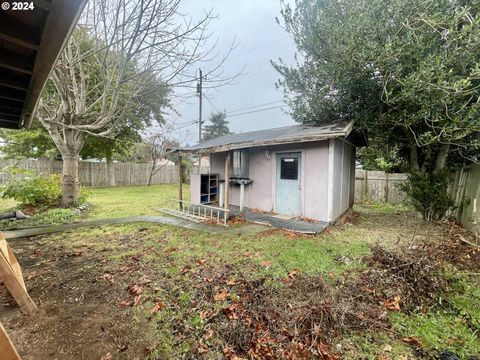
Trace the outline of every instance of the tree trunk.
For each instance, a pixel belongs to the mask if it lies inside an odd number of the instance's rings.
[[[62,195],[62,204],[65,206],[73,206],[79,197],[79,189],[78,166],[78,156],[63,156],[63,172]]]
[[[113,161],[111,154],[106,158],[107,172],[107,177],[108,187],[116,187],[115,172]]]
[[[155,173],[155,162],[154,165],[151,167],[147,183],[147,186],[150,186],[152,182],[153,177]]]
[[[449,153],[450,145],[444,143],[438,152],[436,157],[433,171],[433,175],[438,175],[445,167],[446,161]]]

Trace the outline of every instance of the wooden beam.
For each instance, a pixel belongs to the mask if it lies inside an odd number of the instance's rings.
[[[10,35],[4,33],[0,33],[0,39],[2,39],[20,46],[31,49],[37,51],[38,51],[39,47],[38,45],[30,41],[23,40]]]
[[[15,65],[11,65],[1,60],[0,61],[0,67],[2,67],[6,69],[14,71],[25,74],[32,75],[33,73],[33,71],[29,70],[26,69]]]
[[[27,293],[20,267],[12,251],[9,247],[2,232],[0,232],[0,278],[4,283],[10,293],[20,307],[23,312],[27,314],[33,313],[37,309],[35,304]]]
[[[7,88],[0,85],[0,97],[1,99],[5,99],[23,103],[25,99],[26,95],[26,91],[24,91],[13,89]]]
[[[11,88],[17,90],[27,91],[29,89],[25,86],[23,86],[17,85],[3,81],[0,80],[0,86]]]
[[[182,204],[183,196],[183,174],[182,157],[183,156],[179,155],[178,160],[179,164],[178,168],[179,168],[179,205],[180,211],[183,207],[183,202]]]
[[[1,359],[4,360],[20,360],[20,357],[9,337],[5,330],[3,326],[0,321],[0,349]]]
[[[68,1],[57,1],[53,2],[46,20],[42,33],[40,46],[36,56],[35,63],[33,69],[33,75],[30,83],[28,95],[24,105],[21,117],[21,126],[26,128],[30,127],[35,109],[41,94],[54,65],[62,50],[64,45],[68,40],[87,1],[88,0],[70,0]],[[38,6],[42,6],[41,2]]]
[[[229,198],[229,191],[230,185],[229,187],[230,179],[230,166],[231,158],[230,151],[227,151],[227,153],[225,163],[225,183],[224,190],[225,194],[224,197],[224,207],[227,211],[228,210]]]
[[[42,33],[38,26],[33,26],[28,24],[23,16],[16,17],[8,15],[9,11],[0,11],[0,21],[2,33],[23,41],[33,44],[39,44],[39,40],[41,39]]]

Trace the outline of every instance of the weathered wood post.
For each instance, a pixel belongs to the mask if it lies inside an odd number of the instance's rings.
[[[1,323],[0,324],[0,353],[2,357],[3,360],[20,360],[20,357],[9,337]]]
[[[227,153],[225,163],[225,184],[224,189],[225,193],[224,200],[224,209],[228,211],[229,197],[229,191],[230,171],[230,159],[231,159],[230,155],[230,151],[227,151]]]
[[[364,192],[363,201],[366,201],[368,197],[368,171],[366,170],[364,170]]]
[[[178,160],[179,178],[179,209],[182,210],[183,206],[183,201],[182,203],[183,197],[183,171],[182,160],[182,156],[179,152]]]
[[[389,177],[387,172],[385,172],[385,196],[384,200],[388,205],[389,201]]]

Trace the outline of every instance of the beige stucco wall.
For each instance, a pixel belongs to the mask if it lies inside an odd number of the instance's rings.
[[[253,148],[250,150],[249,175],[254,183],[245,187],[245,200],[244,205],[249,208],[270,212],[274,212],[276,161],[276,152],[297,151],[302,152],[302,202],[303,216],[321,221],[327,221],[328,211],[328,197],[327,193],[328,187],[328,141],[315,142]],[[211,154],[211,172],[220,174],[220,179],[224,179],[226,152]],[[240,186],[230,185],[230,204],[239,206],[239,200]]]

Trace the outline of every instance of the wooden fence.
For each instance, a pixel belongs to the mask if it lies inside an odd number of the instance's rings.
[[[151,165],[146,163],[123,163],[117,162],[113,164],[115,173],[115,181],[117,186],[125,186],[146,185],[148,181]],[[12,160],[0,159],[0,184],[4,183],[8,176],[6,167],[11,166],[15,166],[23,169],[34,170],[39,173],[48,174],[61,174],[62,170],[62,162],[48,159],[40,159]],[[89,187],[108,187],[107,166],[105,162],[94,162],[80,161],[79,166],[79,177],[81,185]],[[178,182],[178,171],[176,165],[165,165],[152,177],[152,184],[174,183]],[[189,174],[184,177],[188,180]],[[208,171],[208,169],[202,169],[202,171]]]
[[[467,228],[475,232],[480,233],[480,165],[474,165],[460,169],[456,174],[448,190],[455,204],[455,208],[448,215],[455,218]],[[407,180],[407,174],[390,174],[379,171],[371,171],[357,170],[355,178],[355,201],[380,201],[390,203],[400,203],[406,200],[406,197],[400,186]]]
[[[387,173],[380,171],[376,171],[356,170],[355,177],[355,201],[367,201],[365,200],[376,202],[380,201],[393,204],[400,203],[405,201],[405,195],[401,188],[402,184],[407,180],[407,175],[402,173]]]

